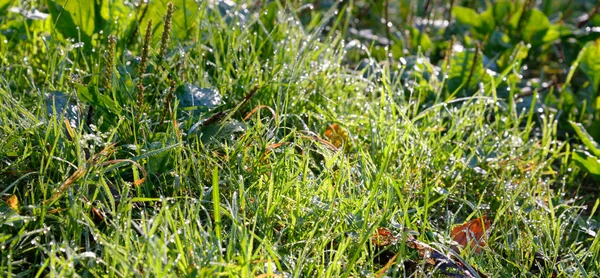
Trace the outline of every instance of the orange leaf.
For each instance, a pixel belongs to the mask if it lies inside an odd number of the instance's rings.
[[[328,126],[324,134],[324,135],[330,143],[336,147],[340,147],[342,144],[346,142],[347,138],[346,132],[336,123],[333,124]]]
[[[6,202],[11,209],[18,212],[19,210],[19,201],[17,196],[13,194],[6,200]]]
[[[485,239],[486,233],[489,229],[491,225],[491,221],[487,216],[483,216],[483,217],[472,220],[466,223],[456,227],[451,231],[451,235],[452,239],[464,248],[466,248],[468,244],[473,252],[478,254],[482,252],[482,247],[485,246]]]
[[[145,177],[134,181],[133,184],[134,186],[138,186],[142,184],[145,180]]]

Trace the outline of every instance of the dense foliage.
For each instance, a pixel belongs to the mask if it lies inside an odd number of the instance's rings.
[[[506,276],[575,277],[600,275],[600,248],[598,224],[600,161],[600,9],[595,1],[499,1],[249,0],[172,0],[128,1],[106,0],[0,0],[0,276],[266,276],[355,277],[455,275],[463,277]]]

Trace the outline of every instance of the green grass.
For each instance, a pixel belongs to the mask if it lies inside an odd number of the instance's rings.
[[[598,197],[583,187],[590,180],[570,158],[575,145],[561,134],[556,112],[521,109],[499,90],[519,76],[522,61],[515,58],[499,76],[482,81],[467,96],[447,90],[449,68],[438,67],[417,49],[410,55],[420,69],[372,56],[368,45],[360,49],[349,46],[348,31],[352,17],[341,5],[303,15],[277,1],[257,8],[245,20],[227,19],[203,1],[191,40],[172,41],[161,70],[158,39],[151,44],[149,74],[140,78],[134,54],[140,56],[143,34],[130,46],[124,45],[127,38],[119,37],[110,88],[103,83],[106,38],[94,49],[77,47],[54,31],[0,42],[0,190],[4,201],[14,194],[20,205],[0,204],[0,276],[177,277],[281,275],[287,277],[374,277],[396,253],[396,262],[385,273],[390,276],[444,276],[441,268],[428,265],[405,241],[410,235],[446,254],[450,252],[452,227],[487,214],[493,222],[481,254],[466,249],[457,255],[464,264],[489,276],[591,277],[600,275],[600,243],[596,235]],[[186,83],[219,91],[224,103],[211,110],[198,113],[178,108],[178,97],[169,105],[170,86]],[[75,102],[81,117],[57,111],[45,94],[58,91]],[[382,248],[371,241],[378,228],[388,228],[398,240]],[[344,144],[335,148],[325,130],[334,123],[340,125]],[[136,106],[137,82],[145,84],[145,105]],[[371,58],[371,66],[357,69],[357,56]],[[104,96],[112,102],[87,98],[81,95]],[[87,122],[89,104],[96,108]],[[208,118],[216,124],[196,124]],[[22,20],[24,25],[41,23]]]

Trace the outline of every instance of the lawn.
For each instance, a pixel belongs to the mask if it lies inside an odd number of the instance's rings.
[[[594,0],[513,1],[317,0],[171,0],[129,1],[107,0],[0,0],[0,277],[240,277],[594,277],[600,275],[599,203],[600,199],[600,31],[600,10]]]

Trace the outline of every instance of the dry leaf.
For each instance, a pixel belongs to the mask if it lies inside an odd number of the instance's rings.
[[[482,252],[482,247],[485,246],[485,236],[491,225],[491,221],[487,216],[483,216],[483,217],[472,220],[466,223],[456,227],[451,231],[451,235],[452,239],[464,248],[466,248],[468,244],[472,251],[478,254]]]
[[[328,126],[324,134],[324,135],[331,144],[338,148],[347,141],[347,136],[346,132],[337,124],[335,123],[333,124]]]
[[[13,193],[6,201],[6,202],[11,209],[18,212],[20,207],[18,197],[14,194]]]
[[[392,244],[396,239],[392,232],[389,229],[383,227],[377,228],[377,232],[373,234],[372,239],[373,244],[380,247],[386,246]]]

